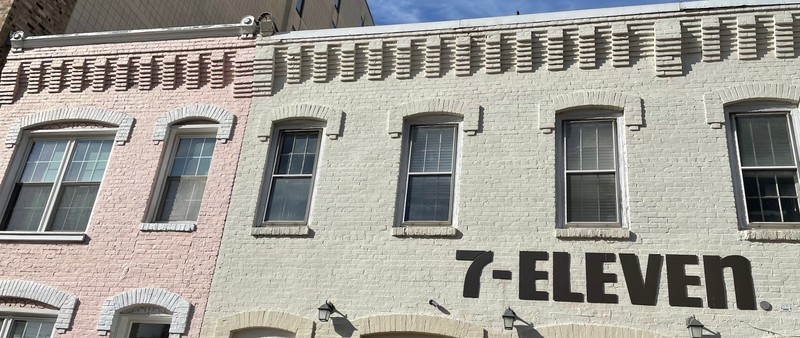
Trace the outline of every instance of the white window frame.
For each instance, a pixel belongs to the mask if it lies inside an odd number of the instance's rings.
[[[256,226],[298,226],[307,225],[311,223],[313,215],[313,208],[317,190],[316,188],[320,174],[320,162],[324,155],[324,148],[326,143],[325,130],[325,122],[305,119],[298,119],[292,121],[280,123],[275,126],[270,137],[270,145],[267,158],[266,167],[261,195],[258,215]],[[308,202],[304,220],[298,221],[290,221],[282,220],[270,221],[266,220],[267,214],[267,210],[272,193],[275,169],[278,163],[278,157],[284,133],[299,132],[311,132],[315,131],[319,132],[316,158],[311,176],[311,183]]]
[[[219,124],[212,124],[204,121],[196,124],[186,124],[171,126],[168,139],[161,158],[159,171],[151,197],[150,207],[146,217],[148,223],[171,224],[196,224],[198,221],[167,221],[159,220],[159,215],[162,209],[166,192],[166,186],[169,174],[173,164],[178,147],[181,138],[214,138],[216,141],[216,134]],[[210,168],[207,178],[211,177],[211,168],[213,168],[213,160]],[[205,201],[205,190],[202,197]],[[217,144],[215,140],[215,153]]]
[[[800,122],[798,105],[771,101],[759,101],[725,106],[726,132],[728,139],[728,150],[734,186],[735,205],[740,229],[777,228],[800,228],[800,222],[750,222],[746,204],[746,196],[744,190],[744,183],[738,141],[736,122],[736,116],[749,116],[785,114],[789,123],[790,141],[795,161],[796,179],[795,187],[796,191],[800,196],[800,155],[798,151],[798,139]],[[772,167],[777,170],[788,168],[786,167]]]
[[[114,127],[102,127],[100,128],[73,128],[33,130],[23,132],[18,146],[16,150],[7,172],[14,175],[7,175],[3,180],[3,187],[0,191],[0,217],[5,218],[9,212],[10,202],[14,187],[21,176],[34,141],[59,139],[70,141],[64,153],[71,157],[76,141],[81,140],[109,140],[113,141],[118,129]],[[0,231],[0,241],[10,240],[31,241],[80,242],[84,241],[92,223],[92,218],[106,179],[106,172],[98,187],[98,194],[92,207],[92,211],[86,229],[81,232],[68,232],[46,231],[46,227],[50,224],[54,215],[54,209],[66,169],[66,164],[71,158],[65,158],[62,162],[44,212],[44,217],[37,231]],[[112,148],[108,158],[110,164],[116,144],[112,142]]]
[[[128,338],[130,335],[133,324],[162,324],[171,325],[172,315],[162,314],[117,314],[118,319],[114,333],[113,337]]]
[[[571,112],[559,113],[556,120],[556,129],[555,133],[556,145],[556,227],[562,229],[573,228],[628,228],[629,210],[628,210],[626,145],[624,136],[626,131],[623,113],[615,111],[592,109],[577,109]],[[614,145],[616,160],[617,215],[617,222],[567,222],[568,203],[566,189],[567,178],[566,161],[566,141],[565,124],[577,121],[595,122],[600,121],[612,121],[614,125]]]
[[[51,310],[35,309],[25,310],[24,312],[12,311],[5,311],[5,309],[0,309],[0,338],[9,338],[11,333],[12,323],[15,321],[26,321],[35,320],[40,321],[49,319],[55,324],[57,318],[57,311]],[[55,325],[51,333],[51,337],[56,337],[56,330]]]
[[[397,194],[398,198],[396,206],[396,227],[417,226],[447,226],[458,227],[458,202],[460,193],[459,182],[462,161],[461,150],[463,139],[463,121],[461,117],[439,114],[433,114],[425,116],[406,120],[403,126],[403,132],[400,164],[401,168]],[[413,127],[436,127],[439,126],[454,126],[454,136],[453,163],[451,175],[449,216],[447,221],[406,221],[406,214],[408,199],[408,180],[410,173],[411,131]]]

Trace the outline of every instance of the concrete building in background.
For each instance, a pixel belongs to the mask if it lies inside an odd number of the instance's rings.
[[[292,30],[321,29],[340,27],[349,27],[372,26],[374,22],[366,0],[190,0],[76,0],[75,6],[64,32],[75,33],[165,27],[171,27],[230,23],[238,22],[243,16],[250,15],[257,17],[261,13],[270,12],[279,31],[284,32]]]
[[[0,36],[6,41],[11,32],[22,31],[29,36],[154,28],[237,23],[245,16],[250,15],[257,17],[263,12],[270,12],[279,31],[369,26],[374,25],[374,21],[366,0],[133,0],[0,0],[0,18],[2,25]],[[3,42],[0,46],[0,61],[4,60],[9,47]]]

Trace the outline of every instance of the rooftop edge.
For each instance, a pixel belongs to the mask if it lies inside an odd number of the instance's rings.
[[[566,11],[470,19],[406,24],[364,27],[295,31],[277,34],[269,37],[274,40],[288,40],[314,38],[343,37],[365,35],[424,31],[502,25],[533,23],[566,20],[596,18],[643,14],[652,14],[712,9],[770,6],[793,4],[800,4],[800,0],[707,0],[703,1],[689,1],[649,5],[628,6]]]

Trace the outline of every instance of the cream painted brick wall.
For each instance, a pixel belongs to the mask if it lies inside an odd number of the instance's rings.
[[[418,67],[407,80],[397,79],[392,55],[382,77],[369,81],[364,60],[357,62],[354,81],[343,81],[338,68],[318,83],[304,60],[298,84],[286,83],[286,49],[336,42],[312,40],[293,42],[262,40],[258,48],[279,47],[273,82],[274,95],[254,99],[252,121],[263,119],[273,108],[297,104],[315,104],[345,111],[346,117],[341,138],[323,140],[309,224],[313,234],[303,238],[254,237],[249,234],[266,195],[257,188],[264,184],[269,143],[259,141],[254,123],[248,126],[204,324],[204,337],[210,337],[216,319],[241,312],[264,310],[287,312],[313,321],[322,302],[330,299],[349,319],[317,324],[316,337],[350,336],[361,318],[389,314],[409,314],[447,317],[483,327],[493,335],[502,333],[501,313],[509,306],[537,328],[573,323],[628,327],[670,337],[686,337],[685,318],[693,314],[721,337],[760,337],[768,334],[753,327],[789,335],[800,335],[800,279],[799,243],[740,241],[725,129],[713,129],[706,123],[703,94],[748,83],[779,83],[800,86],[800,61],[795,57],[780,59],[772,52],[747,62],[727,54],[721,62],[701,62],[699,51],[684,54],[681,76],[658,77],[653,52],[625,67],[616,67],[609,59],[593,69],[581,69],[577,61],[567,61],[563,72],[538,63],[533,73],[518,73],[513,67],[487,75],[481,47],[476,47],[470,76],[457,76],[454,56],[442,61],[442,75],[429,78]],[[634,235],[627,241],[563,240],[555,237],[555,135],[540,132],[537,113],[540,102],[564,93],[599,90],[632,94],[643,98],[645,127],[624,133],[630,229]],[[734,304],[732,281],[727,277],[729,310],[708,309],[705,286],[687,288],[690,296],[702,297],[704,308],[671,307],[668,302],[666,273],[663,267],[657,306],[631,305],[619,263],[607,264],[606,270],[620,279],[606,291],[620,295],[620,305],[519,300],[519,251],[562,251],[572,254],[573,290],[585,292],[584,253],[636,253],[644,266],[648,254],[743,255],[752,262],[757,301],[769,301],[775,310],[739,311]],[[465,101],[483,106],[482,131],[475,136],[464,136],[460,147],[457,210],[459,236],[455,238],[402,238],[392,236],[400,170],[402,141],[387,135],[387,112],[393,107],[417,100],[435,98]],[[455,250],[494,250],[494,261],[482,272],[480,299],[461,297],[468,262],[456,261]],[[492,280],[491,269],[507,269],[513,272],[513,281]],[[702,265],[687,266],[687,274],[703,276]],[[432,298],[450,312],[446,316],[427,303]],[[403,36],[373,36],[390,44]],[[431,33],[451,37],[465,32],[444,31]],[[652,18],[630,17],[631,26]],[[551,272],[551,261],[540,264],[538,269]],[[541,282],[537,286],[552,293],[552,284]],[[781,304],[791,304],[793,312],[779,311]],[[732,17],[741,13],[725,12],[721,16]],[[485,34],[481,29],[470,31],[474,35]]]

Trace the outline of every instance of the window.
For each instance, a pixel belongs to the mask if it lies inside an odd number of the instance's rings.
[[[0,313],[0,337],[5,338],[51,338],[53,334],[55,322],[55,318],[31,318],[4,316]]]
[[[34,232],[84,232],[87,227],[97,195],[109,158],[112,146],[112,140],[65,138],[43,138],[32,140],[13,186],[4,215],[2,230],[7,231]]]
[[[800,211],[798,205],[798,185],[797,162],[794,137],[789,112],[742,113],[733,115],[735,137],[740,179],[742,188],[747,223],[777,223],[800,222]]]
[[[459,126],[452,124],[446,125],[413,125],[409,127],[408,147],[403,222],[408,224],[419,222],[450,224],[451,220],[454,190],[454,171],[456,159],[456,133]]]
[[[276,150],[273,157],[273,167],[264,222],[307,223],[320,145],[320,129],[307,130],[286,129],[280,131]]]
[[[297,0],[296,5],[296,10],[301,17],[303,13],[304,4],[304,0]]]
[[[170,315],[148,314],[125,314],[120,315],[118,327],[114,337],[131,338],[170,338],[169,332],[171,317]]]
[[[197,220],[215,145],[215,138],[201,135],[180,135],[176,138],[164,178],[163,187],[156,217],[156,222],[193,222]],[[196,126],[184,126],[190,128]]]
[[[341,2],[343,0],[334,0],[334,5],[336,10],[338,11],[340,10]]]
[[[613,119],[578,119],[578,120],[562,120],[560,139],[562,140],[559,149],[560,157],[558,162],[559,220],[561,227],[578,226],[590,226],[595,227],[618,226],[622,225],[620,187],[620,157],[618,153],[617,122]]]

